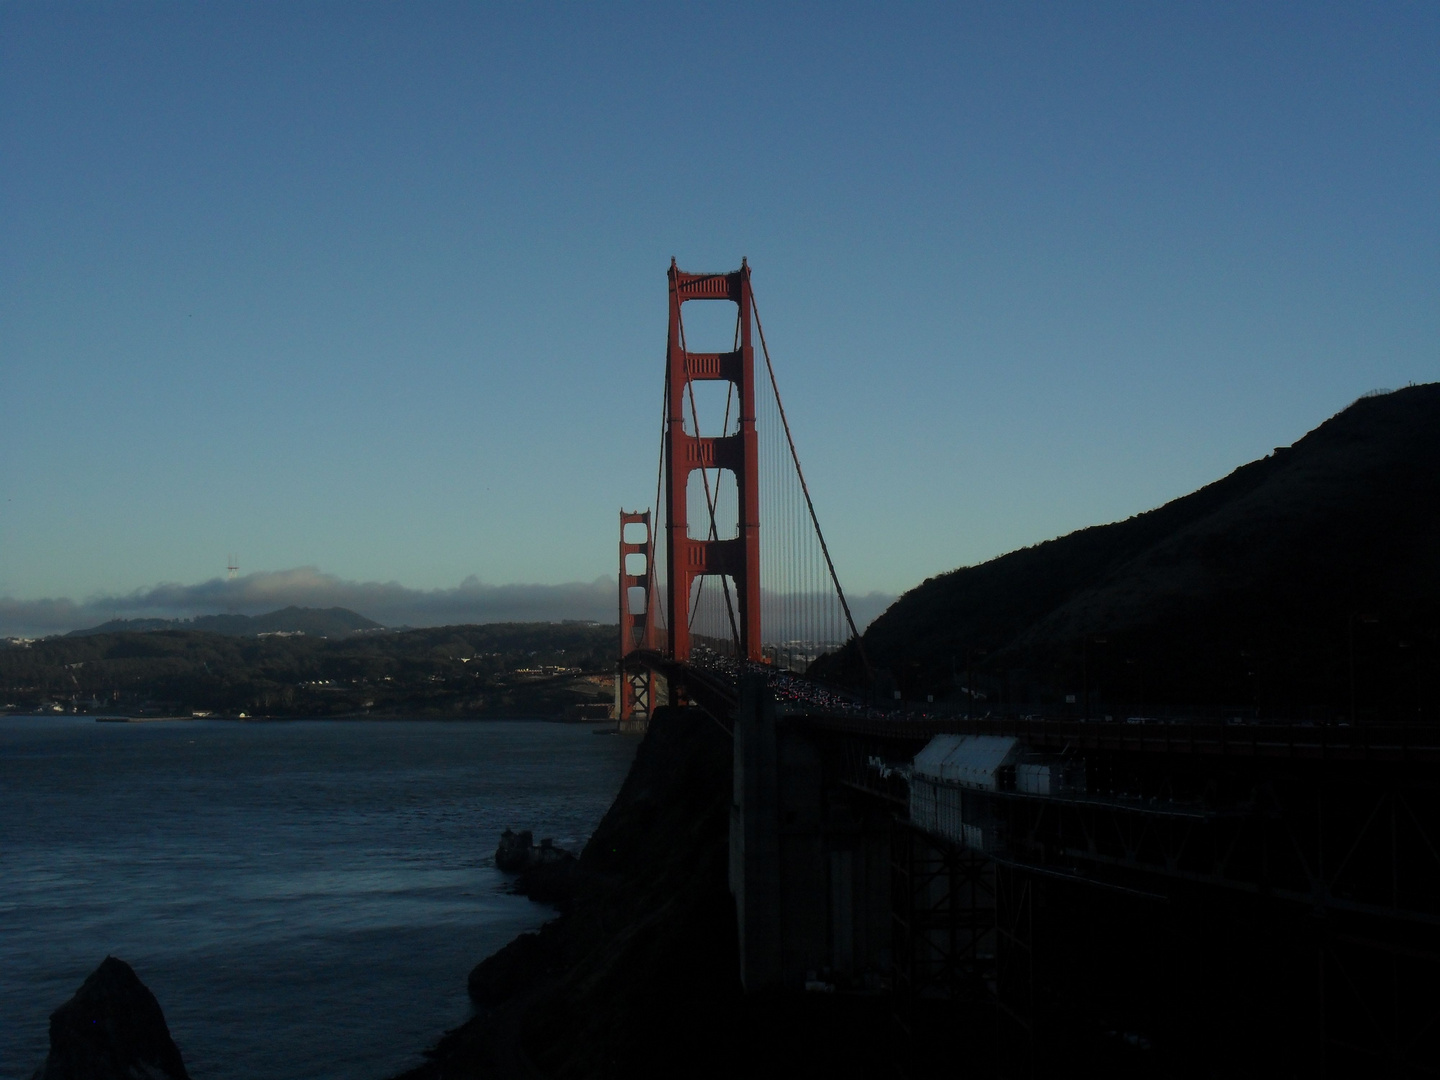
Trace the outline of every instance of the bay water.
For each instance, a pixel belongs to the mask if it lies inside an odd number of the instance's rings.
[[[194,1080],[381,1079],[420,1062],[420,1051],[470,1015],[465,976],[478,961],[553,913],[509,892],[490,858],[503,828],[528,828],[578,852],[618,790],[636,747],[631,738],[593,735],[590,726],[531,721],[358,721],[100,723],[85,717],[0,717],[0,1078],[26,1080],[47,1054],[49,1017],[108,953],[126,960],[156,995]]]

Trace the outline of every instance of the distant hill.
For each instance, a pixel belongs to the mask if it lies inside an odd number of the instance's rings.
[[[1068,694],[1082,710],[1087,692],[1095,713],[1200,707],[1335,720],[1347,716],[1437,717],[1436,676],[1440,671],[1440,383],[1363,398],[1289,447],[1283,447],[1197,492],[1121,522],[1087,529],[929,580],[902,596],[864,634],[871,663],[889,670],[904,691],[953,697],[971,677],[990,708],[1001,702],[1063,705]],[[853,653],[828,666],[831,676],[858,670]]]
[[[267,633],[296,633],[324,637],[343,637],[358,631],[384,629],[381,625],[351,610],[338,607],[319,609],[291,606],[276,611],[256,616],[229,614],[201,616],[190,619],[116,619],[92,628],[73,631],[65,636],[74,637],[113,633],[185,630],[209,632],[233,636],[254,636]]]
[[[83,712],[127,715],[308,716],[367,715],[400,717],[557,716],[611,701],[618,627],[583,623],[511,623],[438,627],[378,633],[278,636],[209,632],[192,627],[59,636],[0,647],[0,713]],[[272,619],[282,612],[255,618],[249,626],[318,624]],[[349,611],[350,620],[375,625]]]

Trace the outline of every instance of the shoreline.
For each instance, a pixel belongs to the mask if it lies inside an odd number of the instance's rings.
[[[98,715],[93,718],[98,723],[143,723],[166,722],[187,722],[205,718],[189,716],[145,716],[139,717],[117,716],[102,716]],[[79,718],[87,714],[70,714]]]
[[[122,723],[191,722],[214,721],[236,723],[287,723],[307,721],[394,721],[485,722],[541,722],[580,727],[614,725],[614,721],[602,721],[596,718],[577,719],[566,717],[517,714],[495,715],[478,714],[450,715],[348,713],[344,714],[252,716],[220,715],[200,716],[171,715],[163,716],[132,716],[80,713],[54,713],[0,712],[0,719],[71,720],[92,720],[99,723]]]

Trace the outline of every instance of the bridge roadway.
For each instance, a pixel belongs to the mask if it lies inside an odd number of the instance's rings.
[[[846,736],[923,745],[937,734],[978,734],[1019,737],[1027,746],[1064,752],[1096,751],[1413,764],[1440,764],[1440,724],[1405,722],[1354,725],[1276,722],[1223,722],[1212,720],[1085,720],[1069,718],[996,716],[966,717],[934,709],[882,708],[816,682],[760,664],[740,664],[727,660],[710,663],[676,663],[653,651],[635,651],[624,662],[660,672],[729,731],[740,701],[740,680],[747,671],[764,675],[777,701],[777,709],[789,722]]]
[[[735,772],[730,857],[746,989],[811,986],[861,993],[890,990],[898,1001],[994,1005],[1014,1072],[1030,1072],[1054,1049],[1102,1028],[1174,1048],[1223,1068],[1224,1046],[1247,1046],[1249,1067],[1268,1059],[1286,1076],[1301,1064],[1317,1074],[1434,1075],[1440,1065],[1433,1038],[1440,1013],[1440,724],[1404,723],[1363,726],[1213,722],[1141,723],[932,715],[877,709],[833,690],[751,663],[675,664],[652,652],[626,658],[663,674],[673,692],[733,733]],[[937,735],[985,737],[1013,752],[986,784],[933,781],[915,772],[915,756]],[[916,821],[918,794],[943,807]]]

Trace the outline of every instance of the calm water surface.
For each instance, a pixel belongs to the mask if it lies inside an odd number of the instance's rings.
[[[0,718],[0,1077],[27,1080],[46,1054],[48,1018],[108,952],[129,961],[158,999],[195,1080],[382,1078],[419,1062],[419,1051],[469,1015],[464,977],[477,961],[549,916],[548,910],[509,894],[490,860],[500,830],[528,827],[578,851],[618,790],[635,748],[630,738],[593,736],[589,727],[533,722],[378,721],[262,723],[204,722],[109,724],[82,718]]]

